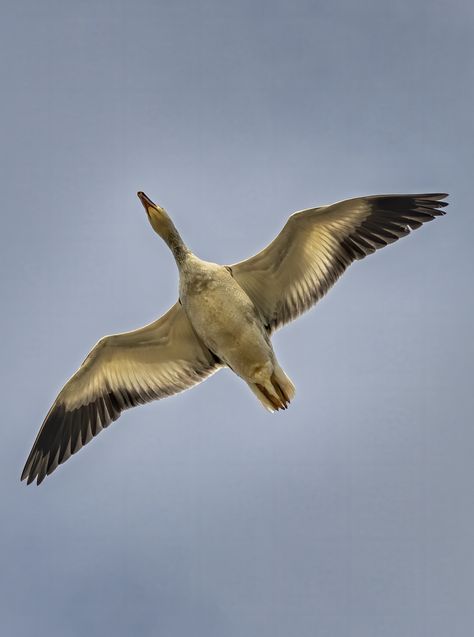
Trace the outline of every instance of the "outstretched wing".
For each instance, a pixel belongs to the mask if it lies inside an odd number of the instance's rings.
[[[46,417],[27,460],[21,478],[29,484],[37,477],[37,484],[86,444],[104,428],[117,419],[123,410],[182,391],[203,380],[219,367],[211,352],[199,341],[181,305],[177,302],[166,314],[153,323],[135,331],[102,338],[91,351],[79,369],[62,389]]]
[[[412,230],[444,213],[440,208],[448,204],[442,201],[448,195],[443,193],[422,194],[369,196],[342,201],[328,206],[300,211],[291,216],[278,236],[264,249],[255,256],[231,266],[234,278],[246,292],[260,313],[268,329],[272,331],[294,319],[313,305],[323,296],[355,259],[360,259],[408,234]]]

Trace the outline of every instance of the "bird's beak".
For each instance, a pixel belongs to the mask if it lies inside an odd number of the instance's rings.
[[[157,209],[157,207],[147,196],[144,192],[140,191],[137,194],[137,195],[145,209],[148,215],[148,210],[150,207],[156,209]]]

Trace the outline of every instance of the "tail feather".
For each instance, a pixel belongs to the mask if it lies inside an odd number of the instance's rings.
[[[247,383],[254,393],[266,409],[273,412],[282,409],[286,409],[295,395],[295,388],[292,382],[280,367],[276,365],[272,374],[268,382],[264,383]]]
[[[277,409],[272,401],[269,399],[268,392],[261,392],[261,385],[254,383],[248,382],[249,387],[256,396],[261,403],[268,411],[273,412]]]
[[[264,395],[268,402],[272,405],[273,409],[277,411],[281,409],[286,409],[288,402],[284,399],[281,391],[277,391],[274,385],[273,386],[275,393],[273,393],[268,390],[261,384],[257,383],[256,385],[260,392]]]

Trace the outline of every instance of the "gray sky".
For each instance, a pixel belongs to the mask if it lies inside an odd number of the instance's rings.
[[[455,1],[202,2],[27,0],[3,3],[0,27],[2,94],[2,209],[1,258],[3,427],[0,454],[0,616],[4,635],[94,636],[237,637],[466,637],[474,626],[473,393],[472,205],[474,81],[474,12],[472,3]],[[384,192],[448,191],[452,194],[449,214],[404,240],[353,266],[318,307],[275,336],[275,349],[298,391],[290,410],[272,416],[264,411],[244,383],[225,370],[184,395],[128,412],[38,488],[19,484],[19,475],[40,423],[59,389],[101,335],[135,328],[156,318],[176,300],[177,272],[167,248],[150,228],[135,193],[140,188],[167,208],[193,250],[203,258],[228,263],[251,255],[275,236],[291,211],[357,195]]]

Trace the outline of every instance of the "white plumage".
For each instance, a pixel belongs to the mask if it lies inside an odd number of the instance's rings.
[[[398,239],[443,213],[445,194],[386,195],[357,198],[294,213],[274,241],[258,254],[235,265],[225,266],[201,260],[188,249],[165,210],[151,201],[144,193],[138,192],[154,230],[165,240],[174,255],[180,274],[179,301],[160,319],[138,330],[106,337],[100,340],[61,391],[46,417],[27,460],[21,478],[40,483],[48,475],[118,417],[124,409],[183,391],[203,380],[223,366],[228,366],[241,377],[268,410],[286,409],[294,394],[294,386],[277,361],[270,339],[272,332],[307,310],[322,297],[351,263]]]

